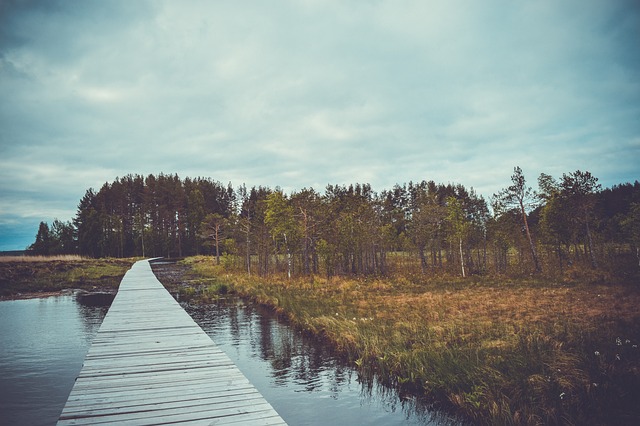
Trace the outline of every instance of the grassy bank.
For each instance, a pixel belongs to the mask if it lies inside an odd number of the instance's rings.
[[[424,394],[437,404],[460,412],[477,423],[496,424],[637,424],[640,419],[640,349],[640,292],[636,286],[609,284],[559,283],[530,279],[516,281],[487,278],[456,278],[400,277],[385,279],[320,279],[288,280],[284,277],[263,279],[230,272],[213,265],[212,258],[187,258],[182,264],[189,267],[195,286],[191,292],[209,297],[224,282],[230,289],[276,309],[297,325],[330,341],[356,365],[363,374],[398,388]]]
[[[0,298],[11,298],[55,292],[65,289],[105,290],[116,289],[125,273],[133,265],[134,259],[86,259],[75,256],[73,257],[10,257],[4,258],[0,257]]]

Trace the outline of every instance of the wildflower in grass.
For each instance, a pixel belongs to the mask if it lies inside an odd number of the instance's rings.
[[[559,395],[560,399],[564,399],[565,395],[566,395],[565,392],[563,392]]]
[[[619,361],[621,360],[621,358],[619,354],[616,354],[616,360]]]
[[[617,337],[616,340],[616,344],[617,346],[621,346],[622,345],[622,341],[620,337]]]
[[[600,352],[598,351],[596,351],[594,352],[595,356],[599,356],[600,354]]]

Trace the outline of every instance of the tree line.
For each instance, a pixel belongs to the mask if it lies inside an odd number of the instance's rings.
[[[77,254],[90,257],[181,257],[200,254],[215,254],[216,262],[257,274],[285,273],[289,275],[385,275],[400,269],[417,273],[498,274],[562,273],[569,268],[580,267],[598,268],[633,262],[640,267],[640,182],[626,183],[602,190],[597,178],[588,172],[576,171],[557,178],[544,174],[538,176],[537,190],[527,183],[522,169],[515,167],[509,185],[488,200],[459,184],[437,184],[433,181],[409,182],[377,193],[368,184],[328,185],[322,193],[307,187],[288,194],[278,188],[224,185],[209,178],[182,179],[175,175],[129,175],[104,184],[97,192],[89,188],[79,202],[76,216],[70,221],[41,222],[35,241],[28,249],[33,254]]]

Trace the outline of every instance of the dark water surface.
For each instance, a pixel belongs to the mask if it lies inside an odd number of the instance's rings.
[[[326,346],[290,327],[267,310],[245,304],[241,301],[233,301],[201,306],[185,306],[186,310],[232,360],[287,422],[291,425],[451,425],[460,424],[440,414],[434,414],[413,398],[400,399],[396,393],[381,386],[360,384],[357,372],[342,362]]]
[[[56,423],[81,367],[91,341],[98,329],[107,311],[106,307],[90,307],[79,304],[73,295],[0,302],[0,425],[51,425]]]
[[[455,421],[430,412],[413,398],[399,398],[394,392],[377,385],[362,385],[356,372],[342,362],[325,345],[300,333],[278,319],[271,312],[234,300],[203,306],[184,306],[195,320],[231,358],[247,377],[290,425],[453,425]],[[93,338],[107,311],[106,307],[84,306],[72,295],[46,298],[0,302],[0,425],[50,425],[55,424],[70,392]]]

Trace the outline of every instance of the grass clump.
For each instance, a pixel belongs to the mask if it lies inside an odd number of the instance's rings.
[[[136,260],[134,259],[89,259],[74,257],[62,259],[58,258],[47,258],[39,257],[32,260],[29,256],[15,261],[5,260],[0,262],[0,297],[5,298],[20,297],[26,295],[56,292],[66,289],[105,290],[112,290],[117,288],[123,276]]]
[[[219,298],[226,297],[226,295],[233,292],[233,288],[222,279],[220,275],[224,269],[214,264],[211,259],[203,256],[195,256],[177,260],[173,260],[168,264],[164,262],[155,263],[151,262],[152,269],[158,278],[162,281],[165,286],[178,300],[193,303],[208,303]]]
[[[452,409],[479,424],[633,424],[640,420],[640,351],[638,347],[640,340],[640,290],[632,285],[560,283],[528,278],[514,281],[477,277],[467,280],[442,277],[433,279],[402,277],[384,279],[374,278],[292,279],[274,277],[263,278],[231,273],[214,265],[210,258],[199,258],[186,261],[196,274],[228,283],[231,290],[271,307],[295,324],[329,341],[357,366],[363,377],[380,381],[401,391],[422,395],[441,407]]]

